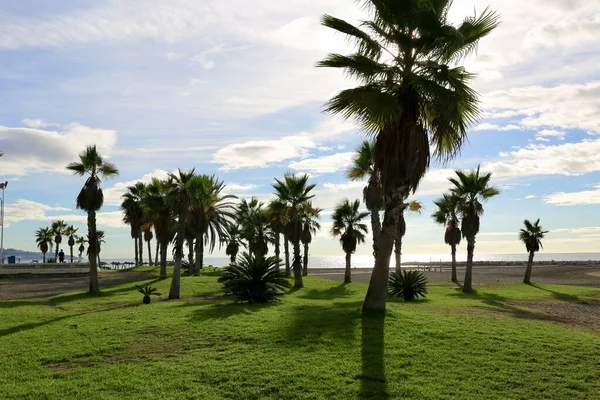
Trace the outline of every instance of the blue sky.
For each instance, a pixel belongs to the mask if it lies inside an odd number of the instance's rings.
[[[108,0],[104,1],[0,0],[0,152],[0,181],[10,181],[6,194],[5,246],[34,250],[33,231],[60,217],[84,229],[85,215],[73,206],[82,181],[63,170],[86,145],[94,144],[122,170],[119,178],[103,183],[107,200],[97,223],[109,234],[103,252],[107,258],[128,257],[132,252],[128,229],[122,223],[117,203],[127,185],[181,168],[220,176],[234,195],[268,200],[273,178],[287,172],[310,173],[317,186],[315,204],[324,209],[323,226],[310,252],[314,255],[341,255],[340,245],[329,234],[331,209],[345,197],[360,198],[363,183],[346,181],[344,174],[353,152],[363,138],[351,122],[321,114],[322,104],[336,91],[352,85],[341,73],[313,67],[327,52],[349,50],[343,38],[318,25],[320,14],[327,13],[354,21],[361,19],[360,8],[351,0],[256,0],[250,8],[243,0]],[[447,166],[433,165],[414,198],[424,203],[423,215],[409,215],[404,254],[447,254],[442,228],[432,223],[433,201],[449,188],[447,180],[454,168],[473,168],[478,165],[494,174],[493,182],[503,189],[503,194],[487,203],[476,250],[479,254],[524,252],[516,237],[523,219],[541,218],[543,226],[551,231],[544,247],[548,253],[598,251],[600,239],[600,87],[600,3],[579,0],[455,0],[451,17],[457,20],[489,5],[501,14],[503,25],[481,43],[477,54],[465,63],[468,69],[479,74],[473,85],[481,95],[484,118],[471,129],[469,141],[458,158]],[[369,245],[363,245],[356,253],[369,254]]]

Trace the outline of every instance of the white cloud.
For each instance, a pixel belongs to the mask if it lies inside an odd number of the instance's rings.
[[[346,170],[352,163],[352,159],[356,153],[352,152],[345,152],[343,153],[338,153],[331,155],[314,158],[309,158],[299,161],[290,163],[289,167],[295,170],[306,172],[321,173],[331,173]]]
[[[164,56],[167,61],[171,61],[184,57],[184,55],[183,53],[171,52],[166,52]]]
[[[537,198],[537,196],[535,195],[528,195],[526,196],[525,197],[526,200]]]
[[[45,128],[51,126],[56,126],[56,124],[54,124],[48,123],[40,119],[24,119],[21,121],[25,126],[36,129]]]
[[[487,123],[482,123],[472,129],[475,131],[486,131],[490,130],[503,131],[507,131],[518,130],[522,129],[520,126],[512,124],[507,125],[503,126],[495,124]]]
[[[600,204],[600,185],[596,185],[594,190],[589,190],[577,192],[559,192],[548,195],[544,199],[547,204],[559,205],[560,206],[588,205]]]
[[[536,140],[541,140],[541,139],[550,137],[552,138],[556,138],[560,140],[564,140],[566,136],[566,132],[562,131],[553,130],[547,129],[545,129],[538,132],[537,132],[536,136]]]
[[[226,190],[229,192],[234,192],[232,193],[239,192],[245,192],[259,188],[258,187],[258,185],[252,184],[246,184],[230,183],[226,183]]]
[[[50,171],[67,173],[65,167],[70,162],[76,161],[80,152],[90,145],[97,145],[99,152],[105,156],[110,154],[116,143],[117,135],[115,131],[111,130],[91,128],[74,122],[55,131],[28,128],[0,126],[0,139],[2,143],[2,169],[4,174],[21,176],[36,172]]]
[[[221,170],[232,170],[242,168],[260,168],[267,167],[275,163],[295,158],[304,157],[308,155],[308,150],[316,146],[314,142],[306,136],[287,136],[280,139],[272,140],[254,140],[242,143],[231,144],[217,151],[212,159],[214,163],[222,164]]]
[[[109,188],[103,190],[104,196],[104,200],[105,204],[110,205],[120,205],[122,200],[122,195],[126,193],[128,187],[134,185],[138,182],[150,183],[152,180],[152,178],[165,179],[168,177],[168,171],[158,169],[150,173],[143,175],[141,178],[124,182],[118,182]]]
[[[366,182],[362,181],[350,181],[345,183],[324,183],[323,186],[324,188],[335,192],[342,193],[348,190],[356,189],[358,188],[362,189],[366,186]]]

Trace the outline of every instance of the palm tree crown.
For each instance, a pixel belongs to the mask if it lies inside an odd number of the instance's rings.
[[[446,227],[446,231],[444,239],[445,243],[449,245],[456,245],[460,244],[461,238],[461,232],[459,226],[459,220],[458,216],[459,210],[459,199],[453,195],[444,194],[443,197],[433,202],[435,203],[436,209],[432,216],[435,222]]]
[[[49,250],[53,243],[53,230],[47,227],[38,229],[35,233],[36,237],[36,243],[38,247],[43,254],[45,261],[45,255]]]
[[[543,231],[543,228],[539,225],[540,219],[538,219],[533,225],[527,218],[524,222],[524,228],[521,229],[519,233],[519,240],[524,243],[528,252],[536,252],[543,248],[541,240],[545,237],[545,235],[549,231]]]
[[[346,199],[336,207],[332,217],[333,223],[331,232],[334,237],[340,237],[340,242],[345,253],[353,253],[356,249],[357,245],[365,242],[365,236],[368,232],[367,225],[361,222],[365,218],[369,216],[369,212],[360,212],[360,200],[350,201]]]

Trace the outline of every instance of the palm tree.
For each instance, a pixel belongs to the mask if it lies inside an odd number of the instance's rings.
[[[375,149],[375,141],[363,141],[357,150],[351,166],[347,173],[349,179],[354,181],[363,179],[368,176],[368,183],[363,190],[363,200],[367,208],[371,214],[371,225],[373,240],[373,255],[376,255],[381,229],[380,213],[383,203],[383,194],[380,180],[379,173],[375,171],[374,159]]]
[[[241,234],[240,230],[237,224],[231,224],[228,228],[227,235],[225,239],[223,239],[227,242],[226,249],[226,253],[230,258],[231,263],[235,262],[238,253],[240,249],[240,247],[245,246],[244,242],[242,241]]]
[[[460,244],[461,238],[461,231],[459,227],[459,220],[458,216],[459,212],[458,198],[448,194],[444,194],[442,198],[439,199],[433,202],[437,208],[432,217],[436,223],[442,225],[446,228],[444,238],[445,243],[451,246],[452,264],[452,282],[458,282],[456,267],[456,247]]]
[[[59,247],[62,242],[62,235],[65,234],[65,231],[67,227],[66,223],[62,220],[57,220],[51,224],[51,228],[54,235],[54,242],[56,246],[55,249],[55,262],[58,262],[58,259]]]
[[[96,212],[102,207],[104,199],[103,193],[100,187],[101,182],[101,178],[109,178],[117,176],[119,173],[116,167],[112,164],[104,160],[102,156],[97,152],[96,146],[88,146],[86,150],[79,155],[80,161],[71,163],[67,166],[68,170],[73,171],[75,175],[83,176],[89,175],[82,189],[77,197],[77,208],[87,211],[88,238],[89,244],[88,248],[90,267],[90,283],[89,292],[94,293],[99,292],[98,277],[98,265],[96,265],[97,249]]]
[[[539,219],[533,224],[528,220],[524,220],[524,224],[525,228],[520,230],[519,235],[519,240],[525,244],[526,248],[529,253],[529,257],[524,280],[524,283],[530,284],[533,261],[535,252],[539,251],[543,247],[541,241],[549,231],[543,231],[543,228],[539,225],[540,219]]]
[[[499,194],[501,192],[496,188],[489,185],[491,173],[480,175],[479,167],[474,171],[464,172],[459,170],[455,171],[457,177],[448,179],[454,186],[451,190],[452,195],[456,197],[458,201],[459,214],[462,220],[462,237],[467,239],[467,263],[464,283],[463,286],[463,292],[468,293],[472,292],[472,273],[473,257],[475,245],[475,237],[479,231],[480,223],[480,217],[484,212],[482,203]]]
[[[178,220],[177,225],[177,232],[174,252],[175,258],[175,263],[169,296],[169,299],[180,299],[180,287],[181,267],[183,256],[183,244],[186,224],[186,220],[190,213],[192,198],[192,182],[195,175],[193,169],[189,172],[185,172],[179,169],[177,173],[170,173],[169,176],[171,183],[171,190],[173,197],[173,209]]]
[[[190,220],[194,228],[196,245],[195,249],[196,253],[196,263],[194,267],[194,275],[198,275],[203,264],[205,245],[207,245],[211,254],[217,244],[221,245],[223,239],[227,237],[227,232],[231,223],[235,218],[236,207],[230,200],[235,199],[237,196],[221,194],[225,188],[225,184],[214,176],[204,175],[200,175],[193,178],[192,187],[192,198]]]
[[[238,206],[236,217],[241,227],[241,237],[247,241],[250,255],[260,255],[265,256],[268,252],[268,244],[271,234],[270,227],[268,221],[268,215],[264,207],[264,203],[259,201],[254,197],[249,201],[243,199]]]
[[[428,168],[433,148],[433,156],[443,161],[452,158],[466,141],[468,127],[479,117],[478,94],[468,86],[473,76],[458,64],[475,50],[480,39],[489,34],[498,24],[498,16],[487,8],[481,15],[467,18],[457,27],[451,25],[447,17],[452,0],[399,1],[395,0],[364,0],[364,7],[370,18],[358,27],[340,19],[327,15],[323,17],[322,24],[344,34],[356,43],[357,51],[349,56],[331,54],[317,65],[324,67],[341,68],[361,85],[341,91],[327,103],[324,111],[356,119],[362,128],[376,137],[375,154],[375,169],[379,174],[386,207],[373,273],[363,306],[364,310],[385,311],[390,259],[397,232],[397,226],[405,199],[415,190]]]
[[[274,237],[275,255],[277,259],[281,260],[280,253],[280,242],[281,234],[284,233],[287,221],[286,220],[286,204],[278,200],[272,200],[267,207],[267,217],[269,225]],[[286,255],[286,271],[290,272],[289,255],[289,249]],[[277,268],[279,268],[279,264],[277,264]]]
[[[340,242],[345,253],[346,265],[344,283],[351,283],[351,254],[355,251],[358,244],[365,242],[365,236],[368,232],[367,224],[360,222],[371,213],[360,211],[360,200],[355,200],[351,203],[347,198],[335,208],[332,218],[333,224],[331,232],[334,237],[340,237]]]
[[[153,260],[152,262],[151,242],[154,236],[152,230],[152,224],[148,222],[142,226],[143,236],[144,241],[147,243],[148,250],[149,264],[150,266],[154,265]]]
[[[76,243],[80,246],[78,247],[79,255],[79,259],[81,260],[83,252],[85,251],[85,245],[86,241],[85,237],[81,236],[77,236]]]
[[[50,250],[53,243],[53,236],[54,236],[52,228],[41,228],[36,231],[36,242],[37,246],[43,254],[43,263],[47,262],[46,261],[46,253]]]
[[[73,248],[76,242],[76,232],[77,232],[79,228],[75,228],[72,224],[65,229],[64,234],[69,237],[68,242],[68,243],[70,250],[70,262],[73,263]]]
[[[395,247],[395,269],[400,272],[401,266],[402,242],[403,237],[406,233],[406,229],[405,212],[408,211],[418,213],[420,214],[422,210],[422,206],[420,202],[416,201],[409,202],[405,202],[401,210],[400,216],[396,230]]]
[[[131,236],[134,240],[135,256],[135,262],[137,266],[143,264],[143,248],[142,227],[145,221],[144,212],[141,203],[146,191],[146,184],[142,182],[138,182],[135,184],[128,187],[126,192],[122,197],[122,202],[120,207],[124,214],[123,221],[131,226]]]
[[[286,205],[288,225],[288,235],[294,250],[293,266],[294,276],[294,288],[302,288],[303,286],[301,257],[300,244],[302,229],[302,222],[301,218],[303,208],[308,201],[315,196],[309,193],[315,188],[316,184],[308,184],[309,176],[305,174],[301,176],[296,176],[287,172],[284,176],[283,180],[275,179],[275,183],[272,185],[279,200]]]
[[[98,266],[101,266],[100,251],[101,253],[101,244],[106,242],[105,241],[105,231],[103,230],[97,230],[96,236],[97,238],[97,256]],[[88,246],[88,250],[89,252],[89,248]]]
[[[319,220],[322,209],[313,207],[311,201],[305,204],[305,209],[301,218],[302,220],[302,226],[301,241],[304,246],[303,269],[303,276],[308,276],[308,260],[309,246],[312,241],[312,237],[319,231],[321,227],[318,221]]]
[[[173,237],[173,231],[171,227],[174,217],[171,205],[172,203],[172,194],[169,181],[153,178],[151,183],[147,187],[146,195],[142,198],[142,207],[146,216],[153,226],[157,242],[157,247],[160,253],[160,272],[159,277],[163,279],[167,277],[167,254],[168,246]],[[158,258],[156,262],[158,265]]]

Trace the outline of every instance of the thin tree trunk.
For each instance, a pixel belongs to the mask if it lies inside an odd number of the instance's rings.
[[[293,244],[294,256],[293,261],[294,283],[294,288],[303,288],[302,267],[300,244],[300,240],[295,240]]]
[[[189,268],[188,272],[189,276],[196,275],[196,268],[194,262],[194,251],[195,253],[194,246],[194,240],[192,239],[191,241],[187,241],[188,249],[188,262]]]
[[[280,235],[281,234],[277,233],[275,235],[275,255],[278,261],[277,266],[277,270],[280,270],[280,260],[281,262],[280,253]]]
[[[150,241],[147,241],[148,253],[149,261],[149,265],[152,266],[153,264],[152,258],[151,245]]]
[[[397,233],[397,237],[395,239],[395,268],[398,273],[401,269],[401,264],[402,244],[402,236],[398,234]]]
[[[169,296],[169,299],[180,299],[180,286],[181,268],[181,264],[183,256],[183,245],[185,229],[185,223],[186,217],[182,212],[179,216],[179,226],[176,244],[175,259],[175,263]]]
[[[46,263],[46,253],[43,253],[43,263]]]
[[[371,221],[373,240],[373,256],[376,257],[378,247],[381,234],[381,224],[379,210],[374,209],[370,210],[371,214]]]
[[[451,245],[452,263],[452,282],[458,282],[456,266],[456,245]]]
[[[138,232],[138,240],[139,258],[139,265],[143,265],[143,244],[142,231]]]
[[[532,268],[534,256],[535,253],[532,251],[530,251],[529,256],[528,262],[525,275],[524,282],[524,283],[529,284],[531,284],[530,278],[531,279]]]
[[[92,210],[88,211],[87,226],[88,224],[89,252],[90,274],[89,293],[98,293],[99,291],[98,273],[97,254],[97,247],[98,247],[96,231],[96,212]]]
[[[168,242],[166,243],[160,243],[160,271],[159,278],[166,278],[167,276],[167,258]]]
[[[158,238],[156,238],[155,258],[155,264],[158,265],[159,265],[159,258],[160,244],[158,240]],[[156,237],[156,234],[155,235]]]
[[[285,263],[285,273],[287,277],[291,277],[290,261],[289,252],[289,240],[287,236],[284,236],[284,243]]]
[[[60,243],[58,242],[56,242],[56,246],[54,262],[57,263],[58,263],[58,257],[59,247]]]
[[[70,248],[70,259],[71,259],[70,263],[73,263],[73,246],[69,246]]]
[[[303,276],[307,276],[308,274],[308,260],[309,244],[304,242],[303,266]]]
[[[196,262],[197,264],[195,270],[195,275],[198,276],[200,275],[200,272],[203,266],[204,245],[204,241],[202,240],[202,236],[200,236],[200,240],[197,241],[196,248],[197,249]]]
[[[345,256],[345,260],[346,264],[344,280],[345,283],[350,283],[352,282],[351,275],[351,253],[349,252],[347,252]]]
[[[473,257],[475,245],[475,237],[467,238],[467,262],[464,282],[463,287],[463,293],[472,293],[472,275]]]
[[[386,209],[384,218],[376,256],[375,266],[372,273],[369,285],[363,306],[363,311],[385,311],[387,300],[387,284],[389,277],[389,266],[396,236],[397,225],[402,211],[402,199],[406,197],[403,192],[398,191]]]
[[[140,265],[139,262],[139,256],[138,243],[137,238],[134,237],[133,239],[134,239],[135,259],[135,264],[136,266]]]

